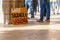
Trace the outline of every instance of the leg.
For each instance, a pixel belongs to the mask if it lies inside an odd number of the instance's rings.
[[[44,10],[44,0],[40,0],[40,19],[36,21],[39,22],[43,22]]]
[[[32,1],[29,1],[28,5],[29,3],[29,5],[31,16],[31,18],[34,18],[34,11],[32,5]]]
[[[40,3],[40,20],[43,20],[44,12],[44,0],[41,0]]]
[[[50,1],[47,1],[46,6],[46,20],[50,20]]]
[[[25,1],[25,6],[27,10],[27,14],[25,15],[28,15],[28,10],[29,6],[28,5],[28,1]],[[29,20],[29,17],[28,18]]]

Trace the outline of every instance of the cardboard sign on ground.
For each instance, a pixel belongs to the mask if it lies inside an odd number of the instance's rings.
[[[12,8],[11,11],[11,20],[12,24],[24,24],[28,23],[27,16],[27,9],[25,8]]]

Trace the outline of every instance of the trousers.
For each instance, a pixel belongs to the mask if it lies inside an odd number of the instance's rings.
[[[46,20],[49,20],[50,18],[50,0],[40,0],[40,20],[43,20],[43,16],[46,15]],[[45,12],[44,13],[44,11],[45,11]]]

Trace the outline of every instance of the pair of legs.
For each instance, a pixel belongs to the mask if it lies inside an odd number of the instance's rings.
[[[27,9],[27,11],[30,7],[30,10],[31,18],[34,18],[34,11],[32,5],[32,1],[28,0],[26,1],[25,2],[25,6]]]
[[[40,17],[39,22],[40,20],[43,21],[44,14],[46,16],[46,20],[50,20],[50,0],[40,0]],[[45,12],[44,13],[44,11],[45,11]]]

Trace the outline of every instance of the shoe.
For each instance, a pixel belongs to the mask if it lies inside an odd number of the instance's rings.
[[[34,17],[32,18],[27,17],[29,18],[27,19],[36,19]]]
[[[33,19],[35,17],[28,17],[28,19]]]
[[[29,16],[28,19],[30,19]]]
[[[50,20],[45,20],[45,22],[50,22]]]
[[[43,20],[37,20],[37,22],[43,22]]]
[[[31,14],[30,12],[29,14]]]

